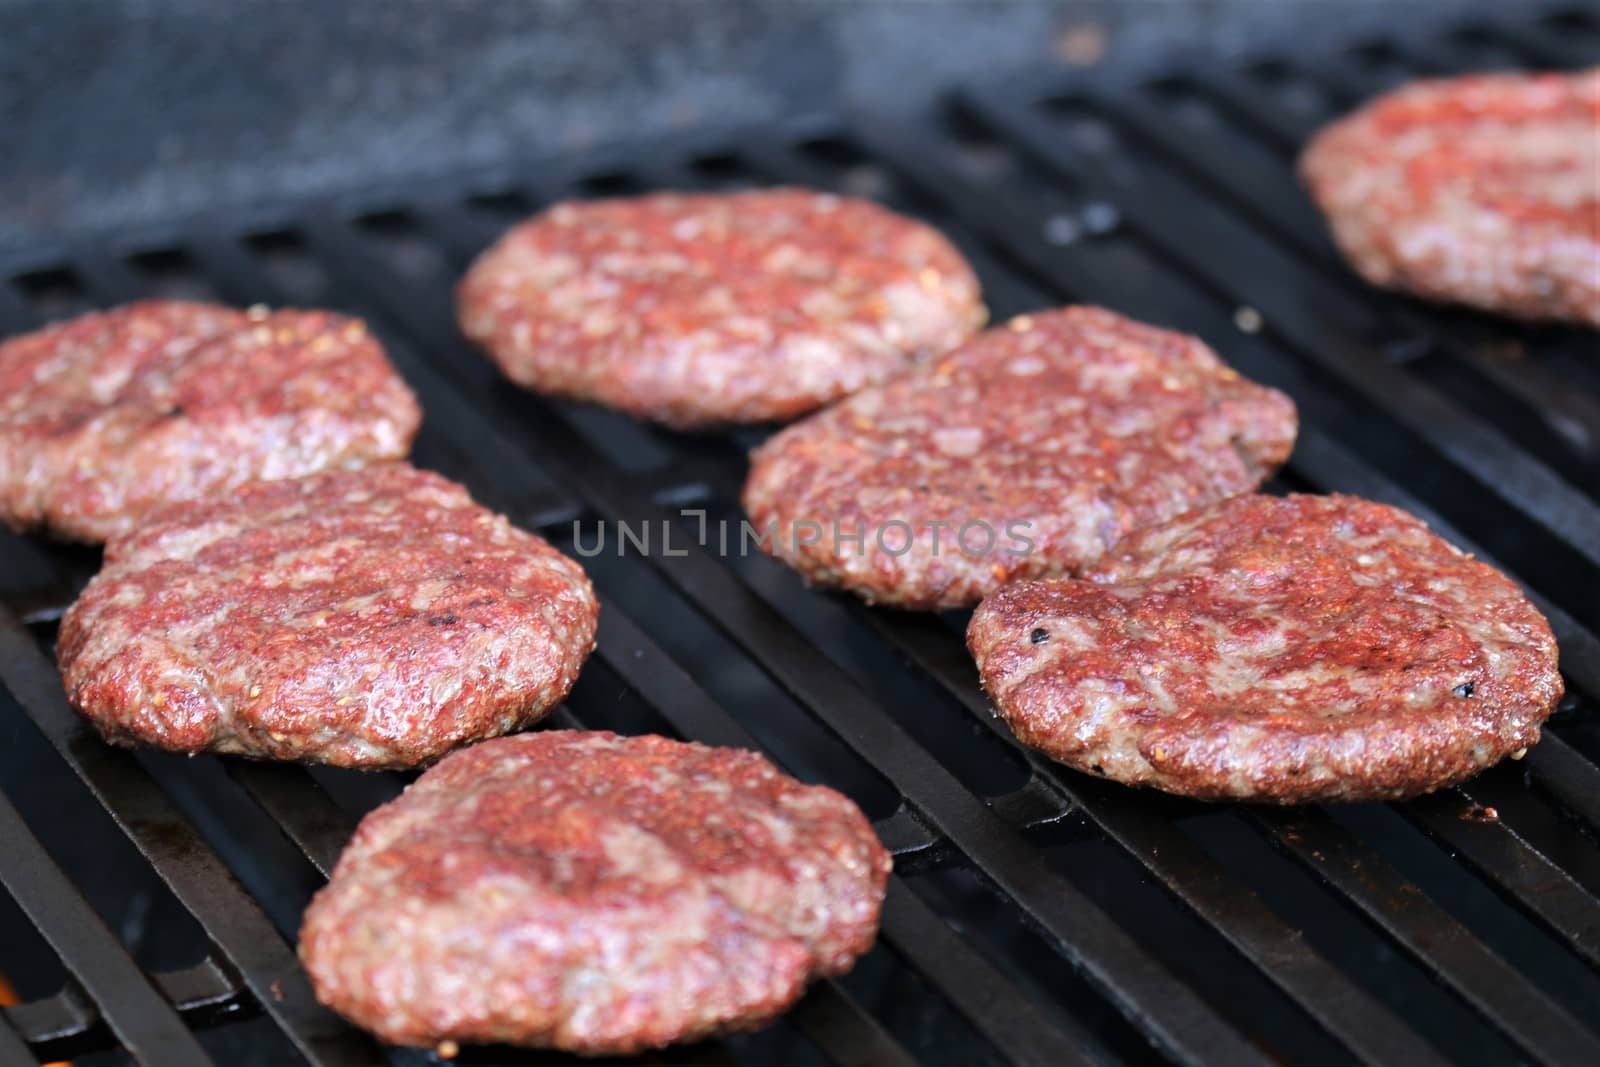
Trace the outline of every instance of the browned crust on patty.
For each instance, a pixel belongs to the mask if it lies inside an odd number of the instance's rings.
[[[753,752],[598,732],[559,731],[495,740],[455,753],[420,778],[400,798],[368,815],[305,916],[299,948],[319,1000],[389,1042],[426,1046],[443,1040],[517,1043],[594,1054],[618,1054],[760,1025],[789,1007],[813,978],[845,972],[873,944],[891,861],[856,805],[831,789],[801,785]]]
[[[0,520],[16,529],[44,528],[76,540],[99,541],[127,532],[152,508],[231,489],[249,480],[284,478],[405,456],[422,417],[416,400],[361,321],[323,311],[240,312],[211,304],[154,300],[87,315],[0,343]]]
[[[1311,193],[1329,219],[1336,240],[1355,268],[1374,284],[1529,319],[1564,319],[1600,326],[1600,73],[1599,68],[1577,73],[1502,73],[1415,82],[1379,98],[1320,132],[1305,151],[1299,166]]]
[[[485,348],[512,381],[539,392],[591,401],[679,428],[792,418],[900,372],[913,360],[949,350],[981,326],[985,318],[976,278],[956,249],[934,229],[869,202],[801,189],[782,188],[726,194],[662,193],[635,198],[559,204],[511,231],[477,260],[459,287],[458,306],[462,331]]]
[[[1079,580],[1050,579],[1010,584],[983,601],[972,618],[967,639],[987,691],[1020,740],[1077,769],[1190,797],[1285,802],[1406,798],[1458,782],[1536,742],[1564,690],[1549,624],[1508,578],[1431,534],[1419,520],[1397,509],[1350,496],[1243,496],[1129,537]]]
[[[1019,317],[889,384],[867,390],[778,434],[755,452],[742,500],[755,528],[774,533],[764,548],[818,585],[851,589],[868,600],[918,610],[968,606],[1011,578],[1076,571],[1126,533],[1256,487],[1289,456],[1298,424],[1289,398],[1241,378],[1198,339],[1135,322],[1105,309],[1079,306]],[[865,530],[861,546],[847,538]]]
[[[104,566],[63,619],[57,655],[70,701],[114,743],[372,768],[413,766],[435,759],[456,745],[504,733],[534,723],[566,696],[594,642],[598,606],[582,569],[539,538],[472,502],[462,486],[398,463],[246,485],[222,497],[152,512],[140,530],[108,544]]]

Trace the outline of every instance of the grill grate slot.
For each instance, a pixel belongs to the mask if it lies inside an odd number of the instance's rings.
[[[1446,912],[1330,819],[1313,811],[1290,814],[1255,816],[1283,850],[1325,879],[1500,1028],[1543,1061],[1555,1063],[1588,1062],[1600,1053],[1600,1040],[1481,943]]]
[[[1344,977],[1324,959],[1303,947],[1287,950],[1297,939],[1294,931],[1268,910],[1248,887],[1237,882],[1174,827],[1164,813],[1146,810],[1116,795],[1116,788],[1051,769],[1045,759],[1029,754],[1029,760],[1105,832],[1248,959],[1367,1063],[1395,1062],[1397,1057],[1416,1057],[1418,1062],[1428,1062],[1436,1055],[1382,1005]],[[880,623],[892,640],[996,732],[1004,731],[970,683],[971,664],[960,642],[936,621],[896,619]]]
[[[65,965],[82,979],[114,1035],[135,1056],[180,1065],[212,1062],[170,1005],[152,985],[28,829],[10,802],[0,795],[0,838],[7,858],[2,879],[18,903],[50,939]]]
[[[159,786],[129,755],[104,747],[66,704],[52,666],[34,647],[32,637],[11,618],[0,614],[0,657],[5,685],[74,770],[118,822],[183,904],[193,913],[244,979],[255,998],[313,1063],[323,1054],[336,1061],[360,1062],[356,1049],[369,1045],[366,1039],[342,1026],[316,1004],[290,950],[253,901],[239,889],[222,862],[169,804]]]
[[[1464,790],[1465,801],[1448,795],[1425,798],[1408,806],[1407,814],[1502,889],[1509,900],[1546,924],[1573,951],[1593,965],[1600,964],[1600,903],[1591,889],[1521,836],[1515,824],[1502,831],[1497,829],[1499,806],[1479,802],[1476,797],[1496,800],[1498,804],[1525,803],[1520,790],[1476,787]],[[1573,866],[1593,868],[1593,854],[1567,858]],[[1543,822],[1544,812],[1522,812],[1519,822]],[[1504,792],[1504,800],[1495,795]]]

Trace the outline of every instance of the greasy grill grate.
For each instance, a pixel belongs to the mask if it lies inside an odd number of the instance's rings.
[[[675,523],[675,548],[693,540],[683,506],[734,519],[747,434],[685,438],[514,390],[455,333],[449,292],[467,261],[512,220],[562,196],[789,181],[875,196],[940,225],[974,258],[996,317],[1069,300],[1093,301],[1206,337],[1246,374],[1292,393],[1305,421],[1298,451],[1278,487],[1353,492],[1404,506],[1518,575],[1553,621],[1572,695],[1537,749],[1457,790],[1403,805],[1265,812],[1182,803],[1074,775],[1020,749],[987,710],[959,636],[964,619],[904,616],[809,592],[774,563],[704,551],[586,560],[604,599],[600,649],[556,724],[659,731],[714,743],[766,747],[798,774],[842,787],[861,802],[899,858],[880,946],[850,977],[822,984],[768,1032],[655,1056],[657,1062],[899,1063],[920,1060],[1065,1064],[1163,1057],[1182,1062],[1600,1061],[1593,1005],[1600,1002],[1600,737],[1593,720],[1600,673],[1600,361],[1592,333],[1518,326],[1370,292],[1343,269],[1292,178],[1292,155],[1309,130],[1365,95],[1409,76],[1503,64],[1567,66],[1600,58],[1600,20],[1579,14],[1370,41],[1318,61],[1282,55],[1136,77],[1039,72],[959,93],[948,111],[921,123],[875,119],[660,144],[462,176],[458,185],[372,190],[351,199],[209,218],[52,248],[0,265],[0,332],[15,333],[48,318],[155,294],[334,307],[367,316],[426,406],[416,461],[465,482],[479,499],[569,547],[576,521],[592,545],[595,522]],[[199,962],[160,968],[132,955],[35,835],[50,830],[20,795],[0,796],[0,879],[64,987],[0,1012],[0,1060],[24,1062],[115,1046],[152,1065],[228,1061],[213,1040],[240,1026],[316,1065],[429,1058],[383,1050],[315,1005],[291,949],[298,909],[333,862],[360,812],[394,793],[405,779],[210,759],[180,760],[105,748],[66,706],[51,660],[54,621],[95,567],[94,554],[8,538],[0,579],[0,720],[9,743],[36,748],[49,776],[76,779],[137,850],[170,906],[198,923]],[[468,1050],[473,1062],[543,1062],[548,1056]]]

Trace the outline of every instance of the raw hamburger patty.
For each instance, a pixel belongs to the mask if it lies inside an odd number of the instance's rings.
[[[417,402],[360,321],[321,311],[240,312],[210,304],[154,300],[87,315],[0,343],[0,520],[17,529],[44,527],[76,540],[101,541],[133,529],[141,515],[155,506],[226,491],[246,481],[292,477],[332,468],[349,468],[406,455],[421,418]]]
[[[404,464],[384,464],[363,470],[249,484],[226,495],[153,512],[139,531],[108,544],[104,567],[64,617],[57,654],[70,700],[111,741],[192,753],[203,751],[364,767],[407,767],[433,760],[458,744],[508,732],[533,723],[567,695],[594,641],[598,606],[582,570],[544,541],[472,502],[463,487]]]
[[[445,1040],[526,1044],[593,1054],[618,1054],[762,1024],[792,1005],[812,978],[846,972],[874,940],[891,862],[860,810],[838,792],[793,781],[756,753],[600,732],[560,731],[495,740],[451,755],[391,803],[368,815],[305,916],[299,949],[320,1001],[390,1042],[425,1046]]]
[[[1126,533],[1256,487],[1290,454],[1298,422],[1289,398],[1240,378],[1198,339],[1143,325],[1101,308],[1072,307],[1018,318],[890,384],[868,390],[779,434],[757,450],[742,500],[755,528],[773,535],[763,546],[817,584],[849,588],[870,600],[919,610],[968,606],[1010,578],[1077,570]]]
[[[1197,798],[1292,802],[1404,798],[1452,784],[1534,744],[1563,691],[1555,642],[1544,618],[1503,574],[1448,545],[1405,511],[1351,497],[1248,495],[1131,536],[1079,580],[1050,579],[1009,584],[984,601],[971,620],[967,639],[990,697],[1022,741],[1077,769]]]
[[[1387,95],[1320,132],[1300,162],[1303,178],[1330,220],[1336,240],[1359,272],[1374,284],[1532,319],[1568,319],[1600,325],[1600,68],[1577,74],[1494,74],[1414,83]]]
[[[914,358],[945,352],[982,325],[985,316],[975,276],[957,251],[935,230],[870,203],[796,188],[714,195],[658,194],[639,198],[560,204],[510,232],[476,262],[459,288],[458,305],[463,332],[486,348],[510,379],[536,391],[589,400],[680,428],[792,418],[899,372]]]

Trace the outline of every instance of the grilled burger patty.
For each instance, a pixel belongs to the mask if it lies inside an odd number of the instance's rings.
[[[1544,618],[1507,577],[1447,544],[1406,512],[1353,497],[1247,495],[1130,536],[1079,578],[1011,583],[985,600],[971,619],[967,640],[988,694],[1022,741],[1079,770],[1197,798],[1296,802],[1405,798],[1455,783],[1535,743],[1563,692],[1555,642]]]
[[[212,304],[154,300],[87,315],[0,343],[0,520],[17,529],[46,528],[62,536],[96,542],[130,531],[151,508],[229,490],[247,481],[291,477],[331,468],[349,468],[406,455],[421,419],[415,399],[362,322],[322,311],[240,312]]]
[[[1304,153],[1300,168],[1310,191],[1329,218],[1337,242],[1358,271],[1372,283],[1530,319],[1567,319],[1600,326],[1600,151],[1595,143],[1600,122],[1600,67],[1578,74],[1506,73],[1417,82],[1390,93],[1320,132]]]
[[[753,752],[598,732],[551,731],[486,742],[448,756],[393,802],[368,815],[305,916],[299,949],[320,1001],[389,1042],[416,1045],[455,1041],[518,1043],[592,1054],[618,1054],[760,1025],[792,1005],[812,978],[846,972],[874,940],[891,862],[862,813],[840,793],[795,782]]]
[[[1130,532],[1256,487],[1288,457],[1298,424],[1289,398],[1243,379],[1197,339],[1138,323],[1103,308],[1072,307],[1018,318],[886,385],[866,390],[778,434],[756,451],[742,500],[755,529],[772,535],[763,547],[818,585],[848,588],[870,601],[918,609],[968,606],[1009,579],[1078,570]]]
[[[566,696],[594,642],[598,606],[581,568],[542,540],[472,502],[463,488],[436,475],[398,464],[244,485],[226,495],[154,511],[139,530],[109,543],[104,566],[63,619],[57,653],[69,699],[111,741],[192,753],[203,751],[364,767],[407,767],[433,760],[458,744],[508,732],[534,722]]]
[[[711,195],[657,194],[636,198],[560,204],[511,231],[475,263],[457,292],[463,332],[485,347],[511,380],[537,391],[592,401],[678,427],[788,419],[898,373],[917,357],[942,353],[968,337],[986,318],[974,274],[956,250],[937,231],[868,202],[795,188]]]

